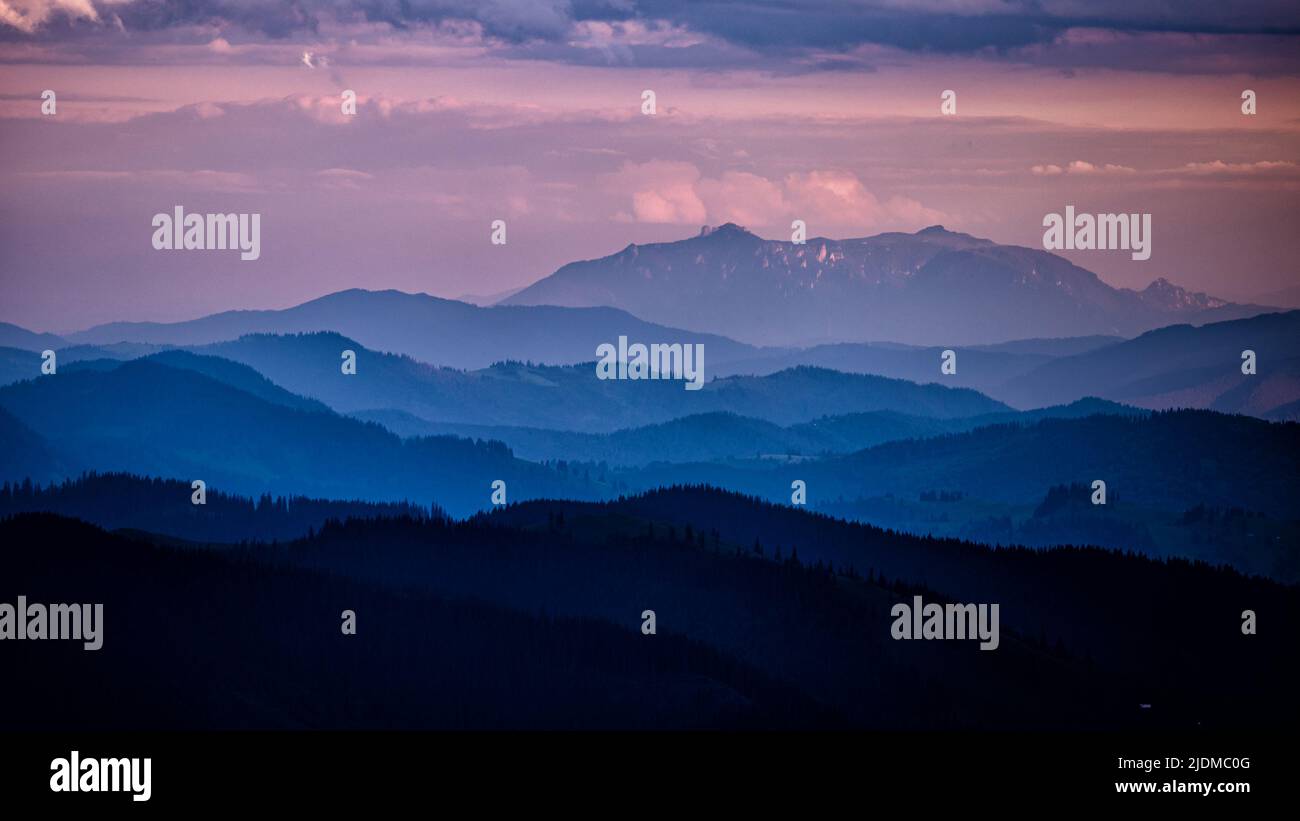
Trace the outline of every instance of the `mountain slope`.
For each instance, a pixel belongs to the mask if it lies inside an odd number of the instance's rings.
[[[491,514],[491,518],[519,527],[542,528],[548,520],[561,519],[579,533],[614,514],[630,519],[623,532],[644,530],[644,521],[655,521],[658,534],[669,524],[680,534],[689,526],[697,534],[717,534],[724,545],[738,545],[772,557],[779,547],[788,558],[797,550],[799,562],[844,566],[941,591],[955,601],[1001,602],[1004,623],[1028,636],[1059,640],[1077,657],[1088,656],[1104,667],[1122,669],[1144,681],[1140,691],[1160,680],[1177,689],[1200,674],[1233,678],[1227,671],[1210,671],[1194,649],[1201,636],[1213,635],[1211,654],[1256,668],[1263,659],[1240,643],[1240,609],[1229,590],[1258,585],[1274,592],[1286,618],[1297,618],[1294,588],[1243,578],[1230,571],[1182,562],[1155,562],[1130,554],[1071,548],[1046,551],[1010,549],[995,550],[965,542],[905,536],[709,489],[677,487],[601,504],[535,502]],[[1195,714],[1218,698],[1184,701],[1168,693],[1165,707],[1185,706]],[[1288,635],[1273,643],[1275,670],[1283,670]],[[1179,633],[1181,618],[1204,619],[1200,634]],[[1212,591],[1195,580],[1226,573]],[[786,597],[776,593],[763,597],[772,606],[780,606]],[[1185,608],[1186,601],[1202,602],[1203,607]],[[1167,641],[1187,642],[1177,649]]]
[[[101,651],[101,686],[58,716],[73,726],[381,726],[400,721],[403,726],[808,726],[819,717],[841,727],[948,728],[1276,727],[1294,724],[1289,672],[1297,591],[1219,568],[1097,550],[995,550],[969,543],[901,535],[707,489],[676,488],[602,504],[537,501],[457,523],[438,519],[348,521],[285,545],[251,544],[239,550],[171,551],[52,516],[24,515],[0,522],[5,545],[42,547],[10,550],[5,568],[33,600],[104,600],[120,626]],[[931,602],[997,602],[1001,609],[998,650],[984,653],[966,641],[894,641],[891,607],[915,594]],[[56,703],[70,656],[27,650],[21,665],[37,675],[4,677],[0,692],[35,709]],[[1243,643],[1237,617],[1245,600],[1278,628]],[[341,601],[358,613],[361,639],[341,638],[336,628]],[[638,630],[645,607],[658,613],[658,634],[650,639]],[[189,607],[195,590],[222,590],[203,608]],[[518,699],[518,681],[538,679],[536,698]],[[1161,705],[1154,715],[1137,709],[1140,702]]]
[[[127,343],[103,346],[79,345],[68,345],[52,348],[56,354],[56,373],[70,367],[110,367],[109,363],[149,355],[160,349],[157,345],[140,345]],[[43,360],[41,352],[17,347],[0,347],[0,386],[41,376]],[[93,365],[86,364],[102,360],[101,364]]]
[[[1043,418],[1073,418],[1100,413],[1124,415],[1146,414],[1141,410],[1099,400],[1082,400],[1071,405],[1028,412],[1006,412],[956,418],[938,418],[887,411],[878,411],[822,417],[809,422],[786,426],[728,412],[697,413],[665,422],[598,434],[528,427],[430,422],[400,411],[382,410],[352,413],[357,418],[378,423],[403,436],[448,435],[505,442],[518,457],[533,461],[603,462],[615,466],[635,466],[658,462],[686,463],[774,458],[796,461],[813,456],[856,451],[894,440],[929,437],[1012,421],[1028,424]]]
[[[1285,421],[1300,422],[1300,399],[1292,402],[1276,407],[1267,413],[1266,418],[1275,421]]]
[[[290,392],[278,386],[252,368],[230,360],[214,356],[205,356],[182,350],[174,350],[151,355],[142,360],[174,368],[193,371],[204,375],[268,402],[299,410],[329,413],[330,409],[323,403]]]
[[[27,478],[39,483],[53,480],[68,475],[73,468],[72,464],[42,437],[12,414],[0,407],[0,480],[19,482]]]
[[[941,369],[945,347],[923,347],[886,343],[842,343],[819,345],[804,349],[770,349],[763,356],[723,363],[712,370],[717,375],[763,375],[793,367],[808,366],[832,369],[846,373],[865,373],[923,383],[937,382],[952,387],[964,387],[990,394],[1009,381],[1032,371],[1057,358],[1095,350],[1123,340],[1119,337],[1094,336],[1051,340],[1018,340],[1000,345],[986,346],[956,347],[958,369],[952,374],[942,374]]]
[[[439,597],[405,582],[379,586],[354,574],[330,574],[290,564],[284,546],[262,542],[240,550],[173,550],[137,534],[109,534],[93,526],[48,514],[27,514],[0,521],[6,581],[36,601],[95,601],[108,614],[102,647],[92,654],[50,652],[43,642],[6,642],[6,664],[26,673],[0,679],[0,700],[25,707],[0,713],[0,731],[124,731],[402,729],[824,729],[847,726],[834,709],[667,625],[649,641],[626,619],[566,618],[478,598]],[[392,524],[371,521],[350,545],[351,559],[364,566],[368,555],[388,567],[405,555],[383,541]],[[939,693],[922,698],[894,684],[911,722],[925,722],[935,706],[961,696],[961,686],[938,684]],[[580,571],[570,549],[532,539],[548,566]],[[428,529],[454,538],[455,546],[424,544],[424,570],[437,568],[431,549],[448,555],[485,532],[463,535]],[[358,615],[358,637],[343,636],[339,629],[341,604]],[[690,571],[680,562],[661,576],[683,578]],[[83,686],[87,663],[94,665],[94,687]],[[480,550],[482,568],[499,551]],[[527,682],[527,698],[519,698],[520,682]],[[976,665],[954,658],[959,670]]]
[[[321,528],[330,519],[398,517],[425,518],[444,515],[442,511],[404,503],[385,504],[292,497],[247,498],[209,489],[204,507],[175,505],[175,500],[190,497],[190,483],[172,479],[148,478],[122,473],[105,474],[88,473],[73,479],[28,489],[20,485],[0,489],[0,517],[21,513],[47,512],[94,523],[107,529],[163,534],[191,542],[236,543],[246,541],[299,538]]]
[[[780,501],[789,501],[791,479],[806,480],[810,505],[841,498],[898,496],[915,498],[924,491],[957,491],[967,497],[1003,504],[1037,504],[1050,486],[1105,480],[1109,492],[1136,504],[1178,513],[1200,504],[1257,511],[1290,519],[1300,506],[1300,426],[1203,411],[1171,411],[1142,416],[1093,415],[1072,419],[1044,419],[1033,424],[1000,424],[932,438],[894,441],[852,454],[765,469],[695,464],[653,467],[624,473],[634,488],[703,482]]]
[[[1050,486],[1103,479],[1111,492],[1134,502],[1181,511],[1199,503],[1220,506],[1238,506],[1286,517],[1300,505],[1300,426],[1273,424],[1249,418],[1197,411],[1157,413],[1149,417],[1091,416],[1074,420],[1048,419],[1029,426],[999,425],[939,439],[892,443],[810,467],[805,473],[847,494],[917,493],[928,488],[941,487],[992,500],[1034,499]]]
[[[1300,311],[1290,311],[1198,326],[1178,325],[1151,331],[1133,339],[1074,356],[1059,358],[1012,379],[994,391],[999,398],[1021,407],[1058,404],[1084,396],[1097,396],[1149,408],[1196,407],[1263,415],[1273,408],[1300,399],[1300,363],[1296,363],[1296,340],[1300,338]],[[1242,351],[1254,350],[1257,357],[1257,374],[1248,376],[1241,373]]]
[[[267,493],[381,501],[435,502],[455,515],[489,507],[492,481],[506,480],[510,500],[549,495],[597,498],[614,490],[513,458],[499,443],[477,443],[449,437],[403,440],[382,428],[329,412],[302,410],[266,400],[192,370],[170,367],[150,360],[136,360],[106,371],[83,369],[0,388],[0,406],[37,433],[53,440],[84,469],[205,480],[210,487],[251,495]],[[175,500],[178,505],[190,505],[188,493]]]
[[[404,357],[370,351],[338,334],[319,333],[290,336],[257,335],[195,349],[199,353],[227,358],[248,365],[289,391],[321,400],[343,414],[380,409],[402,411],[433,422],[534,427],[594,433],[663,422],[698,413],[727,412],[785,425],[843,413],[888,410],[946,418],[1008,411],[1006,406],[970,390],[810,368],[796,368],[761,377],[740,376],[709,380],[700,391],[688,391],[681,380],[600,380],[593,362],[566,368],[510,362],[471,372],[435,367]],[[341,351],[354,349],[358,356],[356,375],[341,374]]]
[[[15,348],[28,351],[40,352],[49,349],[57,349],[67,344],[65,340],[54,334],[33,332],[12,323],[0,322],[0,347]]]
[[[422,294],[354,289],[330,294],[288,309],[231,311],[178,323],[111,323],[68,335],[71,342],[98,345],[125,341],[178,346],[194,346],[235,339],[248,334],[283,334],[330,331],[345,335],[372,349],[408,355],[422,361],[457,368],[481,368],[502,360],[524,360],[555,364],[568,364],[595,359],[598,344],[616,343],[619,335],[627,335],[631,341],[704,343],[709,361],[718,362],[756,355],[755,349],[721,337],[647,323],[627,313],[609,308],[481,307]]]
[[[613,306],[651,320],[717,333],[754,344],[793,345],[811,342],[887,340],[911,344],[949,346],[999,342],[1014,339],[1098,334],[1128,336],[1177,321],[1197,321],[1202,315],[1222,319],[1259,313],[1258,306],[1235,306],[1158,280],[1142,292],[1112,288],[1088,271],[1046,251],[998,244],[935,226],[913,234],[889,233],[867,238],[836,240],[812,237],[803,245],[763,239],[731,223],[682,241],[628,247],[612,256],[570,264],[502,302],[509,305]]]

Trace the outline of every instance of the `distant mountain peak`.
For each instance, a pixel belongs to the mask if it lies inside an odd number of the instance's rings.
[[[702,226],[700,230],[699,237],[737,238],[751,238],[758,239],[758,237],[747,229],[732,222],[728,222],[721,225],[714,227],[706,225]]]
[[[719,333],[750,344],[792,345],[811,340],[856,342],[872,339],[924,345],[981,344],[1019,338],[1133,334],[1214,311],[1214,320],[1253,314],[1250,309],[1158,282],[1146,291],[1113,288],[1088,270],[1043,249],[1005,245],[933,224],[914,233],[888,232],[869,237],[842,239],[809,236],[805,243],[763,238],[729,221],[682,240],[629,247],[612,256],[570,263],[502,302],[508,305],[612,306],[648,320],[701,332]]]
[[[1139,293],[1143,301],[1154,307],[1167,311],[1202,310],[1221,307],[1231,304],[1202,292],[1193,292],[1175,284],[1160,276]]]
[[[919,230],[911,235],[904,234],[900,236],[912,236],[930,242],[934,242],[951,248],[998,247],[993,241],[966,233],[949,229],[942,225],[936,224]]]

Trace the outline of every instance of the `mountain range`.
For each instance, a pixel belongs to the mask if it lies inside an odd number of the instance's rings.
[[[818,237],[801,244],[761,238],[730,222],[680,241],[630,246],[604,258],[570,263],[489,307],[422,294],[354,289],[330,294],[286,309],[228,311],[182,322],[117,322],[55,336],[0,322],[0,346],[37,351],[61,346],[127,343],[173,346],[204,345],[257,333],[339,332],[375,349],[452,367],[481,368],[505,359],[567,365],[592,358],[597,345],[624,335],[635,341],[706,342],[713,365],[788,356],[793,348],[877,341],[924,347],[986,347],[1017,340],[1132,336],[1172,324],[1202,324],[1251,316],[1271,310],[1264,306],[1234,303],[1186,290],[1160,277],[1141,291],[1111,287],[1093,273],[1047,251],[997,243],[935,226],[916,232],[837,240]],[[810,353],[810,357],[843,357],[843,350]]]
[[[1139,551],[1149,555],[1193,558],[1291,582],[1300,581],[1300,480],[1300,426],[1198,410],[1031,418],[939,435],[898,438],[860,451],[801,459],[713,460],[671,464],[661,461],[615,471],[616,481],[636,491],[668,486],[704,484],[753,495],[780,504],[792,503],[794,481],[802,481],[808,507],[838,517],[914,533],[951,536],[989,544],[1047,546],[1089,544]],[[1105,504],[1092,503],[1093,482],[1105,482]],[[1062,506],[1057,499],[1063,492],[1071,502]]]
[[[1176,325],[1147,332],[1136,338],[1053,360],[1009,380],[992,393],[1017,406],[1069,402],[1081,396],[1095,396],[1148,408],[1193,407],[1262,416],[1300,399],[1300,362],[1295,345],[1300,338],[1300,310],[1201,325]],[[1255,352],[1256,372],[1250,376],[1242,372],[1244,351]]]
[[[175,349],[128,361],[104,359],[70,363],[59,371],[0,388],[0,479],[58,481],[85,471],[120,471],[189,481],[198,477],[223,492],[429,504],[460,517],[490,507],[491,484],[506,481],[510,500],[545,497],[598,499],[671,485],[708,484],[787,503],[793,479],[805,481],[809,506],[915,533],[933,532],[1003,543],[1057,544],[1062,538],[1165,555],[1194,556],[1285,579],[1300,578],[1293,511],[1300,502],[1297,426],[1203,411],[1154,413],[1099,400],[1019,413],[971,391],[803,367],[760,377],[733,377],[711,381],[702,411],[692,412],[677,397],[694,395],[680,389],[643,393],[627,414],[623,397],[602,393],[586,368],[501,365],[482,373],[432,368],[405,358],[361,350],[356,377],[336,373],[337,334],[246,338],[216,347],[257,360],[269,373],[321,396],[303,397],[234,360]],[[1059,487],[1086,484],[1101,477],[1115,496],[1104,510],[1089,506],[1047,519],[1034,510]],[[454,418],[439,424],[400,410],[353,411],[362,420],[341,415],[334,406],[408,398],[435,397],[418,405]],[[1240,520],[1248,529],[1223,530],[1216,509],[1269,518]],[[520,418],[590,426],[591,430],[548,429],[508,423]],[[654,419],[611,431],[604,415]],[[176,492],[174,502],[188,510],[188,494]],[[956,503],[926,504],[927,495]]]
[[[0,347],[15,348],[37,352],[66,345],[67,341],[54,334],[33,332],[11,323],[0,322]]]
[[[433,422],[534,427],[596,433],[667,421],[696,413],[729,412],[787,426],[829,415],[887,410],[950,418],[1008,411],[1008,407],[973,390],[807,367],[792,368],[763,376],[736,376],[709,380],[700,391],[687,391],[682,380],[599,380],[594,361],[575,366],[551,366],[512,361],[470,371],[428,365],[410,358],[368,350],[356,341],[331,332],[296,335],[255,335],[193,349],[197,352],[245,364],[291,392],[320,400],[341,413],[396,409]],[[356,375],[341,374],[340,353],[352,349],[358,354]]]
[[[324,331],[341,333],[374,350],[405,354],[425,362],[461,368],[482,368],[499,361],[514,360],[562,364],[593,360],[601,343],[615,343],[621,334],[633,341],[704,344],[710,363],[757,356],[756,348],[717,336],[649,323],[613,308],[483,307],[423,294],[355,289],[330,294],[287,309],[230,311],[175,323],[116,322],[62,335],[66,344],[99,346],[125,342],[172,346],[195,346],[230,340],[249,334],[288,334]],[[7,337],[26,340],[30,350],[36,341],[13,332]]]
[[[887,410],[825,416],[806,422],[785,426],[764,420],[721,411],[693,414],[658,423],[621,429],[610,433],[592,433],[531,427],[431,422],[401,411],[361,411],[350,415],[381,424],[402,436],[448,435],[500,441],[508,445],[517,457],[533,461],[605,462],[612,466],[638,467],[657,462],[682,463],[739,460],[801,461],[809,458],[857,451],[890,441],[938,436],[1006,422],[1029,424],[1044,418],[1074,418],[1098,414],[1145,415],[1146,411],[1101,400],[1086,399],[1062,406],[1023,412],[1007,411],[952,418],[919,415]]]
[[[757,357],[724,362],[711,369],[714,375],[754,374],[760,375],[803,365],[831,369],[843,372],[872,374],[922,383],[939,382],[949,386],[971,388],[994,396],[1003,384],[1060,357],[1077,355],[1124,341],[1120,336],[1090,336],[1058,339],[1027,339],[996,345],[961,347],[956,351],[959,365],[955,373],[943,374],[940,369],[944,347],[927,347],[888,343],[835,343],[803,348],[767,348]]]
[[[1188,409],[1144,415],[1102,414],[995,424],[927,438],[901,438],[853,453],[803,461],[793,465],[698,463],[653,466],[627,473],[636,489],[702,482],[776,500],[789,500],[791,479],[806,480],[810,505],[836,498],[892,495],[913,498],[926,491],[955,491],[966,497],[1006,503],[1036,503],[1050,486],[1106,481],[1109,491],[1132,502],[1179,513],[1199,503],[1258,511],[1290,519],[1300,504],[1300,425],[1273,423],[1241,416]],[[1196,440],[1196,449],[1181,445]]]
[[[538,307],[482,308],[420,294],[353,290],[335,293],[283,311],[237,311],[174,324],[117,323],[59,337],[31,332],[14,325],[0,326],[0,385],[18,381],[40,373],[40,350],[55,349],[60,366],[92,359],[130,359],[177,347],[225,356],[214,344],[243,350],[242,336],[282,337],[308,333],[334,333],[342,346],[410,357],[408,371],[433,365],[485,373],[504,361],[543,366],[592,362],[598,345],[628,335],[632,341],[688,340],[704,345],[706,377],[765,376],[803,366],[973,389],[1016,408],[1038,408],[1067,404],[1091,396],[1148,408],[1201,407],[1282,420],[1297,418],[1300,399],[1300,362],[1293,361],[1290,339],[1300,337],[1300,311],[1258,313],[1242,319],[1206,321],[1239,308],[1208,308],[1195,314],[1196,321],[1162,327],[1133,338],[1104,334],[1054,338],[1034,337],[990,344],[955,346],[956,373],[940,372],[944,346],[923,346],[889,342],[823,344],[805,348],[749,346],[726,338],[646,323],[616,309]],[[430,421],[585,429],[521,418],[459,419],[417,409],[423,399],[412,394],[403,403],[332,404],[344,411],[404,410]],[[1241,374],[1239,358],[1242,350],[1254,350],[1260,359],[1257,375]],[[651,414],[598,428],[607,431],[666,419]],[[262,369],[265,357],[249,354],[243,361]],[[272,379],[281,383],[291,364],[284,362]],[[289,386],[295,393],[316,396],[311,389]],[[874,409],[857,407],[826,413],[850,413]],[[339,326],[355,329],[359,336],[339,331]],[[715,406],[709,410],[746,411]]]
[[[1160,277],[1142,291],[1111,287],[1091,272],[1045,250],[1003,245],[935,225],[912,234],[892,233],[854,239],[809,238],[804,244],[764,239],[730,222],[681,241],[629,246],[614,255],[569,264],[499,303],[506,305],[607,306],[624,309],[647,320],[716,333],[753,344],[802,346],[823,342],[855,342],[879,340],[930,346],[976,345],[1034,337],[1105,335],[1129,336],[1176,322],[1201,323],[1253,315],[1266,308],[1235,304],[1181,288]]]

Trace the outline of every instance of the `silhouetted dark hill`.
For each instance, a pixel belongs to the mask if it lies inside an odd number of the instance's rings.
[[[1194,678],[1201,663],[1170,646],[1156,648],[1159,636],[1171,636],[1179,619],[1189,615],[1178,601],[1206,602],[1213,614],[1201,610],[1179,635],[1190,647],[1213,634],[1216,649],[1247,660],[1254,654],[1242,641],[1237,595],[1247,588],[1271,591],[1287,618],[1297,618],[1296,589],[1185,561],[1157,561],[1113,551],[1071,548],[1052,550],[994,549],[965,542],[902,535],[710,489],[677,487],[606,503],[532,502],[492,514],[490,520],[536,528],[559,517],[579,534],[613,517],[626,519],[629,532],[649,521],[683,534],[687,525],[709,545],[714,531],[724,545],[757,546],[770,558],[779,547],[788,558],[795,549],[804,565],[821,562],[868,569],[869,577],[920,585],[963,601],[1001,601],[1005,623],[1027,636],[1044,635],[1053,643],[1059,639],[1074,653],[1089,655],[1104,667],[1114,664],[1173,682]],[[592,538],[608,538],[606,528]],[[1294,721],[1294,706],[1285,711]]]
[[[266,400],[186,368],[175,368],[148,359],[127,362],[110,371],[82,370],[27,381],[0,389],[0,405],[37,433],[58,442],[59,450],[75,458],[78,468],[205,480],[210,487],[256,496],[265,493],[388,501],[435,502],[458,515],[488,506],[493,480],[507,481],[509,498],[554,495],[594,498],[614,490],[515,459],[500,443],[478,443],[449,437],[403,440],[381,427],[327,412],[301,410]],[[246,380],[249,373],[219,366],[224,375]],[[213,367],[205,359],[181,358],[186,364]],[[188,492],[175,503],[190,506]]]
[[[189,483],[173,479],[147,478],[124,473],[88,474],[47,486],[5,482],[0,488],[0,517],[20,513],[46,512],[90,522],[110,530],[127,530],[163,534],[192,542],[237,543],[247,541],[301,538],[331,519],[397,517],[421,518],[446,515],[441,509],[402,503],[380,504],[299,497],[243,497],[209,489],[204,506],[178,505],[175,500],[188,498],[192,491]]]
[[[994,394],[1020,408],[1056,404],[1090,395],[1155,409],[1174,407],[1210,408],[1262,416],[1273,408],[1300,399],[1300,362],[1296,362],[1296,340],[1300,338],[1300,310],[1198,326],[1178,325],[1149,332],[1136,338],[1078,355],[1057,359],[1011,380]],[[1257,357],[1257,373],[1251,377],[1241,373],[1242,351],[1254,350]]]
[[[1298,590],[1201,564],[1092,549],[993,549],[965,542],[902,535],[706,488],[672,488],[606,503],[533,501],[458,522],[435,517],[348,520],[287,544],[200,551],[145,544],[43,514],[0,519],[6,577],[34,601],[104,601],[106,628],[94,696],[57,716],[68,727],[305,727],[366,726],[400,719],[402,726],[812,726],[926,728],[1292,727],[1298,717],[1290,687],[1291,635],[1300,622]],[[892,641],[892,605],[916,595],[930,602],[998,603],[999,649],[981,652],[973,641]],[[37,641],[17,645],[24,676],[5,676],[0,692],[29,706],[2,722],[13,730],[42,707],[71,685],[60,673],[82,653],[42,653]],[[562,683],[516,703],[522,674]],[[1239,628],[1246,605],[1275,629],[1246,637]],[[149,512],[148,495],[167,486],[147,483],[122,488]],[[342,608],[356,612],[358,636],[338,633]],[[646,609],[656,612],[657,636],[638,633]],[[656,653],[671,652],[632,665],[620,653]],[[574,677],[584,671],[603,695],[592,696]],[[222,591],[194,608],[196,591]],[[644,646],[621,643],[662,641],[670,647]]]
[[[1265,417],[1275,421],[1285,421],[1300,422],[1300,400],[1297,400],[1274,408],[1267,413]]]
[[[287,566],[280,548],[260,545],[246,550],[174,550],[45,513],[0,520],[4,580],[35,602],[94,602],[103,605],[102,648],[87,653],[78,642],[6,641],[6,664],[24,674],[0,676],[0,698],[25,708],[0,712],[0,731],[336,729],[826,729],[856,725],[798,691],[666,624],[655,637],[639,635],[637,613],[616,621],[563,617],[457,598],[442,598],[401,585],[389,586]],[[356,635],[342,635],[341,614],[346,608],[356,615]],[[909,719],[925,720],[926,699],[911,697]],[[85,687],[88,664],[94,671],[94,687]],[[392,550],[377,555],[387,566]]]
[[[1267,308],[1234,305],[1158,280],[1142,292],[1112,288],[1092,273],[1044,250],[1002,245],[934,226],[913,234],[889,233],[858,239],[811,238],[803,245],[764,239],[730,223],[681,241],[629,247],[601,259],[571,263],[502,302],[507,305],[614,306],[648,319],[718,333],[753,344],[796,345],[819,341],[853,342],[879,340],[947,347],[1038,337],[1097,335],[1128,336],[1175,322],[1219,320],[1256,314]]]
[[[330,330],[345,335],[374,350],[405,354],[425,362],[460,368],[481,368],[502,360],[522,360],[565,365],[594,359],[600,343],[616,343],[620,334],[638,342],[704,343],[708,357],[715,363],[756,355],[756,349],[721,337],[648,323],[622,311],[608,308],[502,307],[485,308],[421,294],[353,289],[330,294],[288,309],[230,311],[180,323],[114,323],[67,335],[70,342],[100,345],[124,341],[179,346],[196,346],[235,339],[250,334],[292,334]]]
[[[246,364],[288,390],[323,401],[340,412],[399,410],[433,422],[534,427],[587,432],[606,432],[703,413],[726,412],[786,425],[830,415],[875,410],[892,410],[944,418],[1005,411],[1009,408],[973,391],[813,368],[797,368],[761,377],[733,377],[711,380],[699,391],[688,391],[681,380],[600,380],[593,363],[562,367],[510,362],[470,372],[432,366],[407,358],[369,351],[344,336],[323,333],[288,336],[252,336],[204,347],[198,351]],[[343,350],[354,350],[358,355],[357,374],[343,375],[340,367]]]
[[[653,522],[658,535],[671,525],[675,539],[708,550],[715,540],[766,556],[797,554],[804,566],[831,563],[837,568],[852,567],[878,583],[917,584],[940,592],[951,601],[1000,601],[1004,625],[1082,658],[1090,658],[1100,667],[1128,677],[1120,704],[1142,691],[1164,709],[1204,716],[1232,703],[1208,692],[1187,699],[1187,689],[1209,684],[1202,675],[1220,679],[1241,696],[1255,687],[1226,669],[1211,671],[1195,649],[1201,641],[1212,646],[1205,652],[1225,663],[1236,661],[1252,666],[1252,676],[1277,675],[1291,663],[1285,659],[1288,637],[1278,636],[1268,663],[1240,632],[1242,601],[1247,589],[1270,592],[1268,608],[1290,621],[1300,617],[1295,589],[1184,561],[1156,561],[1117,552],[1069,548],[1053,550],[992,549],[958,541],[905,536],[707,489],[674,488],[603,504],[532,502],[491,514],[491,520],[526,528],[559,527],[594,542],[620,543]],[[1273,708],[1285,722],[1296,722],[1297,710],[1279,688]],[[774,604],[784,597],[775,593],[766,600]],[[1188,612],[1187,601],[1205,604]],[[1271,673],[1257,666],[1262,662],[1273,668]]]

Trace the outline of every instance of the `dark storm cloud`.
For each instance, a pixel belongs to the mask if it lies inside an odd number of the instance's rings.
[[[156,31],[197,26],[232,28],[274,39],[319,31],[323,23],[383,22],[399,30],[447,22],[472,22],[481,25],[486,36],[512,43],[563,38],[575,19],[570,0],[334,0],[291,0],[287,2],[267,2],[263,0],[136,0],[126,3],[93,2],[99,17],[98,21],[52,9],[39,33],[51,40],[70,35],[79,29],[115,27],[118,20],[126,31]],[[616,19],[627,14],[617,12],[617,5],[587,3],[583,5],[585,18]],[[32,7],[43,7],[47,0],[33,0]]]
[[[970,52],[985,49],[1004,50],[1051,41],[1066,29],[1083,27],[1125,31],[1215,34],[1240,33],[1300,33],[1300,4],[1270,0],[1231,3],[1190,1],[1178,3],[1098,0],[1086,3],[1045,0],[946,0],[835,2],[811,0],[772,0],[768,2],[691,2],[687,0],[640,0],[636,9],[645,17],[667,19],[726,40],[760,50],[804,48],[842,50],[866,44],[940,52]]]
[[[744,0],[348,0],[292,0],[278,3],[261,0],[139,0],[126,3],[94,3],[102,22],[120,19],[125,27],[149,30],[199,24],[230,25],[276,38],[316,29],[323,20],[386,22],[398,28],[453,21],[480,23],[487,34],[510,42],[563,39],[574,21],[666,20],[754,49],[843,49],[870,43],[912,50],[971,51],[987,48],[1004,49],[1045,41],[1070,27],[1214,34],[1225,33],[1300,33],[1300,5],[1290,0],[1237,0],[1231,3],[1190,0],[1175,3],[1134,0],[1092,0],[1086,3],[1051,0]],[[57,11],[49,15],[49,27],[65,28],[70,18]],[[29,0],[32,7],[48,6],[41,0]]]
[[[1139,0],[810,0],[313,0],[139,0],[123,3],[94,2],[95,17],[69,12],[45,0],[15,0],[34,12],[23,26],[0,24],[0,39],[82,44],[87,33],[122,34],[123,48],[133,32],[174,33],[183,42],[192,42],[195,29],[217,29],[234,42],[241,37],[277,40],[307,34],[318,36],[341,27],[382,23],[387,31],[417,31],[445,25],[471,27],[501,57],[587,65],[626,65],[695,68],[756,66],[780,72],[815,67],[854,70],[871,69],[870,48],[929,54],[973,54],[1062,67],[1100,65],[1123,69],[1186,71],[1176,45],[1158,40],[1159,35],[1196,36],[1198,53],[1236,65],[1242,58],[1258,60],[1261,72],[1296,73],[1294,38],[1300,31],[1300,3],[1289,0],[1146,2]],[[1102,50],[1089,43],[1082,47],[1061,35],[1079,29],[1158,38],[1138,48]],[[628,33],[666,29],[695,34],[702,43],[660,43],[628,38]],[[610,23],[608,36],[593,44],[583,25]]]
[[[670,19],[691,29],[760,51],[783,53],[805,50],[847,50],[865,44],[887,45],[908,50],[929,50],[945,52],[971,51],[989,47],[1004,49],[1050,40],[1058,29],[1040,15],[972,15],[900,8],[890,3],[765,2],[755,3],[698,3],[648,0],[637,7],[646,16]]]

